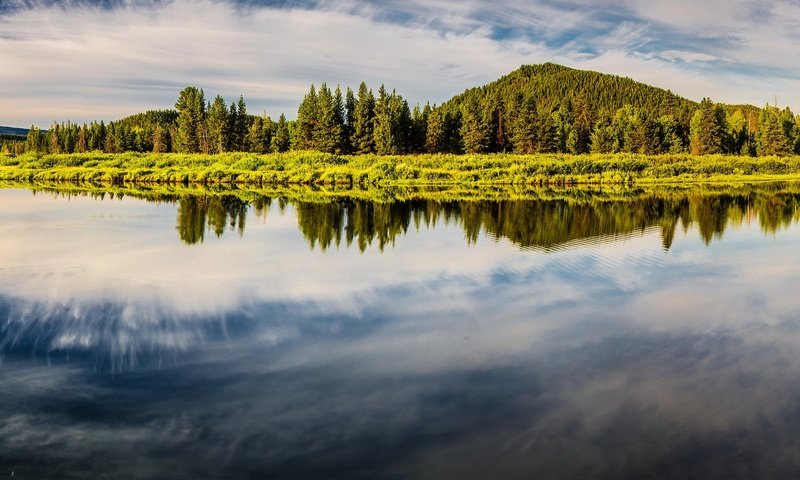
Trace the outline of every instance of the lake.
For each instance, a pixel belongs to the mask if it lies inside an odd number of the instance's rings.
[[[791,478],[800,468],[800,190],[791,183],[736,187],[563,189],[516,192],[395,192],[134,190],[75,187],[0,188],[0,478],[299,478],[303,479],[534,478]]]

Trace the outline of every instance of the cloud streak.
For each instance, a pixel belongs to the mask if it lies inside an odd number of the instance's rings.
[[[193,84],[232,99],[244,93],[251,112],[284,113],[293,118],[298,101],[312,81],[356,86],[362,80],[375,87],[384,82],[414,102],[440,102],[470,87],[486,83],[524,64],[550,61],[628,76],[663,87],[697,100],[709,94],[719,101],[761,104],[777,95],[781,103],[800,107],[799,53],[795,48],[800,8],[787,1],[712,3],[649,1],[647,8],[633,1],[566,2],[503,0],[496,2],[400,1],[288,2],[185,0],[161,1],[82,1],[66,2],[8,1],[0,11],[0,64],[7,66],[0,78],[0,124],[22,126],[36,124],[45,127],[54,120],[109,120],[148,109],[171,107],[181,86]]]

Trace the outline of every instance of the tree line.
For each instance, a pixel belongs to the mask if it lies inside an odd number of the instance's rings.
[[[340,154],[366,154],[395,155],[423,153],[544,153],[731,154],[756,156],[800,154],[800,117],[787,108],[767,105],[763,108],[717,104],[706,98],[698,104],[663,90],[620,77],[547,64],[524,67],[486,86],[471,89],[438,106],[429,104],[411,106],[401,95],[380,85],[376,95],[363,81],[357,89],[311,85],[298,108],[296,120],[288,121],[282,113],[276,121],[266,115],[250,115],[243,97],[229,104],[219,95],[207,102],[203,89],[189,86],[180,91],[174,110],[150,111],[107,124],[101,121],[80,125],[69,122],[53,125],[45,132],[32,126],[25,141],[0,140],[6,153],[33,151],[53,153],[110,152],[200,153],[245,152],[260,153],[311,150]]]

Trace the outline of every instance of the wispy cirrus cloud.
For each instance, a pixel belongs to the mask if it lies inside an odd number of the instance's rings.
[[[800,52],[795,48],[800,20],[800,7],[791,1],[722,2],[658,1],[646,3],[618,0],[553,2],[549,0],[447,1],[396,0],[368,1],[150,0],[11,0],[0,3],[0,124],[45,126],[55,120],[113,119],[146,109],[170,107],[182,85],[194,84],[231,99],[244,93],[251,112],[294,115],[297,104],[311,81],[356,86],[362,79],[373,87],[385,83],[414,102],[440,102],[465,89],[488,82],[523,64],[550,61],[624,75],[669,89],[696,100],[708,95],[719,101],[759,104],[778,96],[780,102],[800,107]]]

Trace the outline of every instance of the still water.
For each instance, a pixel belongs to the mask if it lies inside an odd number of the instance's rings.
[[[445,194],[383,196],[376,202],[362,196],[241,192],[68,192],[5,188],[0,196],[0,478],[345,478],[560,478],[795,478],[800,466],[800,186],[766,185],[758,187],[674,190],[543,191],[507,198],[456,200]]]

